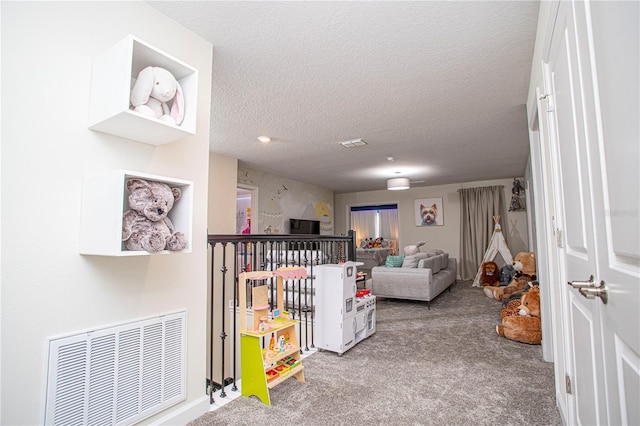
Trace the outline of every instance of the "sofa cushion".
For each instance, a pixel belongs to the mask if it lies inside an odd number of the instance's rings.
[[[428,251],[427,250],[428,257],[433,257],[444,253],[442,250],[438,249],[433,249]]]
[[[405,256],[403,255],[400,255],[396,256],[387,256],[385,262],[385,266],[388,267],[402,267]]]
[[[414,255],[409,255],[405,256],[402,266],[404,268],[415,268],[419,265],[418,264],[419,261],[428,257],[427,253],[421,252],[418,253]]]
[[[441,270],[442,270],[448,267],[448,265],[449,253],[443,253],[442,255],[442,259]]]
[[[433,257],[434,261],[432,269],[432,273],[437,273],[441,270],[442,262],[442,255],[439,254],[439,255]]]
[[[436,274],[440,271],[442,263],[442,259],[441,255],[427,257],[419,262],[418,268],[423,268],[432,270],[432,274]]]

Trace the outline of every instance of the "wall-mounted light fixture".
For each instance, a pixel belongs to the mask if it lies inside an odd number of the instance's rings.
[[[410,188],[410,182],[408,178],[392,178],[387,180],[387,189],[390,190],[405,190]]]

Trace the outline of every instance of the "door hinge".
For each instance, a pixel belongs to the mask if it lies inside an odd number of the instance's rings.
[[[563,246],[562,234],[562,230],[557,228],[556,233],[557,247],[562,248]]]
[[[565,373],[565,390],[567,394],[572,394],[572,390],[571,379],[569,375]]]

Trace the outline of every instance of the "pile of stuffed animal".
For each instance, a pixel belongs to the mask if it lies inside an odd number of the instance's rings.
[[[531,344],[540,344],[542,339],[540,313],[540,298],[539,285],[536,274],[536,258],[534,252],[520,252],[515,257],[512,265],[506,265],[501,269],[493,262],[484,262],[481,267],[481,282],[484,292],[488,297],[503,302],[500,314],[502,323],[496,326],[496,331],[499,335],[515,341]]]
[[[383,244],[383,239],[382,237],[378,237],[374,239],[370,237],[364,239],[362,244],[362,248],[382,248]]]

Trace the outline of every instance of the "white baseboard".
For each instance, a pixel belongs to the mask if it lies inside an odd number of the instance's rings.
[[[190,403],[180,407],[167,415],[153,422],[152,425],[185,425],[201,416],[209,411],[210,406],[209,401],[209,396],[205,394],[205,395]]]

